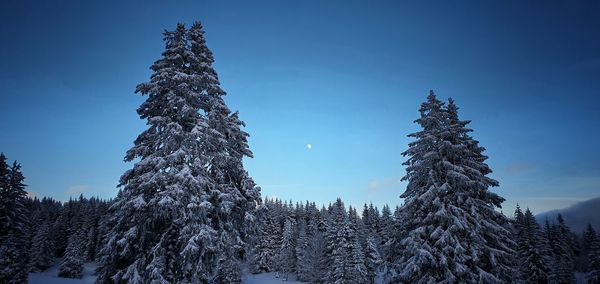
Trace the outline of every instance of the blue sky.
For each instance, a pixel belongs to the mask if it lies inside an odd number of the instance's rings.
[[[202,21],[228,103],[232,110],[239,110],[251,136],[250,145],[256,158],[247,160],[246,167],[263,190],[263,195],[327,203],[339,196],[352,206],[368,202],[396,205],[405,185],[398,180],[404,173],[402,152],[407,148],[407,134],[416,130],[417,109],[431,88],[442,98],[455,97],[463,118],[473,120],[474,135],[488,151],[489,162],[501,186],[494,190],[507,199],[506,210],[511,211],[517,201],[537,212],[560,207],[600,195],[600,111],[596,110],[600,99],[600,3],[596,1],[496,1],[450,2],[446,1],[382,2],[354,1],[178,1],[174,3],[141,1],[5,1],[0,6],[0,151],[22,163],[30,191],[39,196],[52,196],[61,200],[81,194],[114,197],[119,176],[132,165],[123,162],[123,155],[146,125],[134,112],[144,98],[133,93],[136,84],[149,80],[151,63],[159,57],[163,47],[161,31],[174,28],[177,22]]]

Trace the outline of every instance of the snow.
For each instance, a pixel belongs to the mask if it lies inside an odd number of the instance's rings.
[[[279,273],[279,277],[277,277],[278,273],[276,272],[270,272],[272,273],[251,274],[247,274],[243,276],[242,283],[245,284],[261,284],[284,283],[290,284],[301,283],[308,283],[304,282],[295,281],[295,276],[290,274],[287,281],[284,280],[283,274]]]
[[[96,277],[94,274],[97,267],[96,263],[84,263],[83,278],[81,279],[76,279],[62,278],[57,276],[60,267],[61,259],[57,258],[54,262],[53,266],[43,272],[29,274],[29,284],[88,284],[95,283]],[[283,276],[280,272],[277,278],[278,273],[274,272],[273,273],[251,274],[247,274],[243,276],[242,284],[262,284],[285,283],[289,284],[306,283],[304,282],[295,281],[295,276],[290,274],[288,281],[283,280]]]
[[[61,259],[57,258],[54,262],[53,266],[43,272],[35,273],[29,273],[29,277],[28,284],[53,284],[57,283],[78,284],[88,284],[95,283],[96,277],[94,274],[97,264],[93,263],[85,263],[84,266],[83,275],[82,279],[76,279],[62,278],[57,276],[60,267]]]

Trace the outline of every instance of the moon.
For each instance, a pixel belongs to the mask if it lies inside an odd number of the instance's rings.
[[[307,149],[310,150],[312,149],[312,143],[311,145],[310,143],[306,145]]]

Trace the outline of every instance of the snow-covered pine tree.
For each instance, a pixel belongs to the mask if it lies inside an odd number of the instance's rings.
[[[6,162],[6,158],[3,153],[0,153],[0,283],[27,283],[29,267],[28,252],[28,229],[29,227],[26,209],[24,204],[26,195],[24,181],[24,177],[21,171],[21,166],[15,161],[10,168]]]
[[[484,162],[489,158],[483,154],[485,148],[479,145],[479,141],[475,140],[469,133],[474,131],[466,127],[470,122],[469,120],[463,121],[459,120],[458,109],[453,99],[449,98],[446,110],[449,119],[450,133],[450,139],[455,145],[446,148],[445,150],[455,155],[450,155],[451,161],[455,165],[462,166],[464,172],[455,172],[455,168],[451,166],[449,173],[455,184],[467,192],[455,195],[453,202],[463,206],[464,212],[470,212],[471,221],[477,222],[475,228],[481,229],[477,232],[482,237],[473,250],[479,254],[479,269],[483,270],[478,273],[481,280],[493,281],[498,279],[507,282],[514,277],[513,260],[515,244],[510,231],[510,221],[505,215],[498,211],[505,199],[498,195],[489,191],[489,187],[499,187],[499,182],[486,176],[493,172],[490,167]],[[462,156],[459,149],[463,149],[463,144],[466,149]],[[464,174],[470,179],[466,180],[460,174]]]
[[[591,248],[598,237],[596,232],[592,225],[589,222],[587,226],[582,234],[581,245],[582,252],[580,261],[582,265],[580,266],[582,271],[586,273],[590,271],[590,259],[589,259]]]
[[[587,228],[584,235],[585,241],[588,245],[585,251],[587,255],[588,265],[588,270],[586,276],[586,281],[589,283],[600,283],[600,238],[596,234],[596,233],[590,223]]]
[[[394,228],[394,224],[391,210],[387,204],[385,204],[382,209],[381,214],[378,221],[378,234],[380,238],[380,244],[379,249],[383,259],[387,262],[390,261],[390,249],[393,232]]]
[[[12,199],[12,195],[10,185],[10,170],[9,166],[6,161],[5,153],[0,153],[0,193],[2,198],[0,200],[0,237],[4,237],[8,235],[11,230],[13,226],[14,212],[11,197]]]
[[[32,243],[30,251],[30,271],[36,272],[45,270],[51,266],[52,264],[54,253],[53,247],[50,238],[50,227],[48,223],[44,221],[39,227],[37,231],[32,240]]]
[[[373,217],[370,210],[369,212],[369,208],[366,203],[365,203],[363,207],[362,214],[362,218],[363,227],[364,233],[363,231],[364,236],[368,236],[374,227],[373,224],[375,220],[374,219],[374,215]]]
[[[517,235],[521,234],[523,231],[524,223],[525,225],[524,215],[521,209],[519,204],[517,202],[514,214],[514,220],[513,225],[515,232],[513,232]]]
[[[52,225],[51,233],[51,237],[54,247],[55,252],[54,254],[58,257],[62,256],[64,253],[68,244],[68,240],[70,235],[68,229],[69,231],[69,213],[67,209],[65,205],[61,206],[57,217],[54,221]]]
[[[307,234],[309,238],[313,236],[316,232],[323,232],[325,229],[325,227],[321,213],[314,202],[311,202],[307,208],[307,214],[308,218],[307,221]]]
[[[112,199],[107,201],[103,200],[100,204],[98,208],[98,216],[101,216],[98,221],[97,228],[97,235],[96,248],[94,254],[94,262],[99,260],[100,251],[106,242],[106,238],[108,234],[109,230],[107,224],[109,218],[107,212],[112,203]]]
[[[349,277],[348,270],[350,259],[350,255],[348,251],[350,244],[347,236],[349,233],[349,226],[347,221],[344,221],[341,225],[340,229],[332,233],[336,235],[335,240],[336,238],[339,242],[333,246],[331,258],[332,260],[332,265],[329,272],[329,278],[331,283],[340,284],[349,283]]]
[[[289,274],[294,272],[295,264],[296,255],[295,257],[294,231],[294,223],[292,218],[288,217],[284,223],[283,234],[278,256],[277,258],[279,262],[281,271],[284,275],[284,279],[287,281]]]
[[[226,94],[221,88],[216,71],[212,67],[214,60],[212,53],[207,47],[202,26],[199,22],[195,22],[186,35],[190,45],[190,58],[189,67],[186,72],[190,78],[192,88],[200,97],[201,101],[200,107],[204,110],[206,117],[206,129],[201,137],[203,154],[207,159],[208,173],[214,184],[209,193],[213,206],[211,214],[212,221],[221,235],[216,244],[220,253],[226,255],[218,266],[232,267],[237,271],[227,274],[219,274],[226,279],[209,279],[228,282],[241,280],[238,262],[245,259],[246,242],[251,234],[256,234],[254,213],[257,205],[261,203],[260,190],[243,167],[243,156],[252,157],[252,153],[247,143],[248,134],[241,129],[245,124],[240,120],[237,112],[232,113],[224,102],[223,98]]]
[[[367,230],[373,233],[378,233],[379,229],[379,226],[380,218],[378,210],[375,208],[371,202],[368,206],[365,204],[363,209],[362,216],[363,222]]]
[[[356,210],[350,206],[348,211],[349,221],[349,233],[348,237],[349,243],[348,255],[351,257],[347,263],[347,281],[350,283],[370,283],[367,279],[368,272],[364,262],[366,262],[361,239],[365,239],[360,234],[362,233],[361,226],[361,220],[358,218]]]
[[[581,261],[581,271],[588,273],[590,269],[589,265],[590,263],[589,256],[590,248],[596,239],[597,235],[594,229],[591,224],[588,223],[588,225],[582,235],[582,252],[580,263]]]
[[[324,235],[326,226],[324,223],[322,214],[317,208],[315,203],[312,203],[309,212],[311,212],[307,227],[307,231],[309,235],[308,258],[307,262],[310,267],[309,281],[311,282],[320,283],[325,281],[328,268],[325,253],[327,245]]]
[[[403,154],[410,158],[405,162],[407,174],[402,179],[408,181],[407,190],[400,196],[406,199],[401,211],[402,229],[394,243],[398,247],[392,250],[397,253],[403,247],[403,254],[393,256],[393,265],[386,278],[392,282],[424,283],[445,281],[475,283],[475,282],[498,283],[509,281],[512,277],[511,256],[514,252],[508,225],[508,219],[501,213],[497,211],[504,199],[487,189],[492,186],[497,186],[498,182],[486,176],[492,171],[485,162],[486,158],[482,153],[484,149],[468,134],[471,130],[465,127],[469,122],[459,120],[456,107],[451,100],[447,109],[431,90],[426,102],[421,105],[420,111],[421,117],[415,121],[424,129],[408,136],[416,139]]]
[[[31,234],[32,241],[31,246],[33,246],[33,240],[36,234],[45,222],[48,227],[49,232],[48,237],[49,243],[53,244],[51,231],[52,225],[56,219],[61,206],[61,203],[52,199],[53,198],[44,197],[40,199],[34,196],[33,198],[28,201],[26,207],[26,211],[30,212],[30,226],[29,230]],[[53,257],[54,251],[51,252],[51,257]]]
[[[275,231],[275,224],[272,217],[267,212],[265,219],[262,223],[260,234],[255,246],[254,253],[254,258],[252,262],[252,272],[255,273],[269,272],[272,271],[272,263],[275,257],[274,243],[273,238]]]
[[[58,277],[69,278],[81,278],[83,271],[83,265],[85,258],[85,244],[86,234],[84,229],[80,228],[69,237],[69,241],[61,264],[59,270]]]
[[[429,240],[432,228],[436,228],[435,220],[428,218],[430,212],[442,206],[437,197],[437,193],[440,182],[435,179],[437,173],[434,166],[441,160],[438,153],[442,139],[442,133],[449,128],[447,124],[448,120],[443,109],[443,103],[437,99],[431,90],[427,101],[421,104],[420,111],[420,118],[414,121],[421,126],[422,130],[407,136],[417,139],[409,144],[409,149],[402,154],[410,158],[402,164],[406,166],[406,175],[401,179],[408,182],[407,189],[400,197],[405,199],[401,212],[403,222],[398,227],[393,236],[394,241],[390,250],[391,264],[386,274],[387,282],[436,282],[447,274],[451,277],[451,273],[447,273],[448,268],[438,264],[443,256],[438,255],[439,248],[429,244],[436,240]]]
[[[337,284],[348,283],[348,270],[350,259],[351,240],[348,239],[351,234],[348,216],[343,203],[339,197],[334,204],[330,206],[330,213],[328,217],[327,227],[325,236],[327,244],[323,266],[328,268],[326,279],[326,283],[335,283]]]
[[[265,199],[264,204],[260,206],[267,207],[266,213],[261,218],[261,226],[259,232],[259,236],[254,249],[254,258],[251,265],[253,273],[270,272],[280,270],[280,264],[277,258],[281,247],[281,241],[283,237],[282,229],[278,222],[283,217],[288,218],[284,214],[279,200],[273,200]]]
[[[348,283],[371,283],[372,280],[368,279],[368,273],[367,268],[365,264],[366,260],[362,246],[358,238],[354,238],[354,239],[351,245],[350,256],[348,271]]]
[[[311,273],[314,268],[311,259],[309,248],[310,245],[307,233],[306,224],[306,219],[301,219],[297,221],[298,235],[296,243],[295,253],[296,257],[296,266],[295,270],[296,272],[297,280],[306,282],[311,280]]]
[[[165,282],[235,282],[241,279],[239,262],[245,257],[245,241],[254,223],[253,209],[260,203],[259,190],[243,168],[242,157],[251,155],[247,145],[247,133],[240,130],[243,124],[235,114],[231,114],[222,99],[224,92],[220,89],[218,79],[212,66],[213,58],[205,43],[200,23],[195,23],[189,31],[180,23],[174,31],[165,32],[166,48],[161,58],[152,65],[153,74],[150,82],[139,84],[136,91],[149,97],[138,109],[140,117],[147,120],[149,128],[136,139],[134,147],[126,153],[126,161],[141,160],[121,177],[122,190],[111,207],[112,218],[108,225],[111,229],[103,249],[98,282],[136,283],[152,281]]]
[[[523,215],[518,206],[515,213],[517,228],[517,245],[518,269],[519,273],[518,278],[525,283],[548,283],[551,263],[548,244],[532,212],[528,208]]]
[[[186,261],[186,250],[181,256],[179,234],[183,226],[195,226],[203,231],[194,232],[198,242],[204,242],[203,248],[214,251],[209,256],[199,255],[208,262],[215,263],[219,256],[215,243],[219,233],[211,224],[208,216],[213,204],[205,192],[212,186],[205,172],[206,158],[202,155],[200,138],[206,124],[199,113],[201,102],[200,94],[191,88],[190,78],[186,73],[186,67],[189,63],[185,27],[179,23],[176,30],[164,32],[166,47],[161,58],[152,65],[153,74],[149,83],[138,84],[136,91],[149,97],[137,110],[142,119],[146,119],[150,127],[140,134],[125,157],[126,162],[140,159],[131,170],[126,171],[121,178],[120,185],[122,189],[110,209],[109,231],[101,254],[98,283],[112,282],[121,283],[175,282],[184,279],[183,272],[187,267],[181,267],[179,262]],[[195,279],[201,279],[216,272],[197,262],[198,267],[204,269],[205,275],[197,275]],[[173,267],[181,268],[174,272]]]
[[[100,219],[99,211],[99,207],[101,202],[96,198],[90,198],[86,204],[84,211],[84,217],[83,215],[84,222],[82,227],[85,228],[86,239],[84,240],[85,244],[84,259],[87,261],[93,261],[95,260],[98,243],[98,226]]]
[[[553,252],[554,257],[551,274],[551,281],[557,283],[575,283],[574,268],[574,255],[571,240],[571,232],[564,220],[561,214],[558,214],[557,219],[557,223],[549,227],[549,238],[550,246]]]
[[[373,234],[369,234],[366,239],[365,256],[366,254],[365,264],[367,271],[367,275],[368,283],[374,283],[375,276],[382,262],[383,262],[380,254],[378,250],[375,238]]]

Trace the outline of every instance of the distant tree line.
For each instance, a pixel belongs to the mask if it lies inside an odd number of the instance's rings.
[[[371,204],[365,205],[361,212],[353,207],[346,208],[341,199],[337,199],[335,203],[319,208],[311,202],[292,204],[276,199],[265,199],[264,205],[260,210],[259,232],[252,241],[253,245],[250,250],[251,272],[256,273],[279,271],[282,278],[287,279],[290,274],[295,274],[299,281],[326,283],[334,283],[342,281],[353,281],[357,283],[371,283],[386,257],[389,238],[394,229],[394,218],[388,206],[384,206],[381,215],[378,209]]]
[[[60,202],[48,197],[40,199],[27,197],[25,189],[24,178],[20,170],[20,164],[14,162],[12,166],[8,167],[4,154],[0,154],[0,208],[1,212],[0,259],[0,283],[27,283],[28,272],[35,272],[44,271],[55,263],[56,259],[60,259],[59,276],[70,278],[81,278],[84,263],[95,261],[107,229],[103,221],[111,201],[94,198],[85,198],[81,196],[77,199],[72,199],[66,202]]]
[[[291,275],[295,275],[297,280],[315,283],[374,283],[376,276],[383,277],[390,268],[394,253],[389,250],[395,240],[393,236],[402,220],[400,216],[400,207],[396,207],[393,214],[387,205],[381,211],[371,204],[365,204],[361,211],[350,206],[347,209],[339,198],[335,203],[319,208],[312,202],[301,203],[283,202],[278,199],[265,199],[263,206],[260,210],[259,233],[253,237],[250,253],[250,273],[279,272],[282,279],[286,279]],[[575,272],[584,273],[587,283],[598,283],[600,268],[600,239],[591,225],[581,234],[572,233],[560,214],[552,222],[546,221],[545,225],[540,226],[532,212],[528,209],[524,212],[517,206],[514,216],[510,221],[510,231],[515,243],[513,260],[510,270],[514,273],[509,282],[522,283],[575,283]]]

